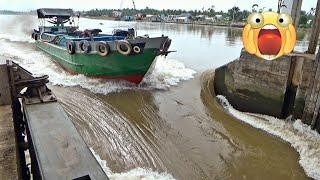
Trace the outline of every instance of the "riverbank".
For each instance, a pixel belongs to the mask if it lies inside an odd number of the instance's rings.
[[[125,21],[128,22],[141,22],[158,23],[175,24],[180,24],[197,25],[213,26],[222,27],[228,27],[239,28],[243,28],[245,24],[243,23],[236,23],[232,24],[231,22],[229,23],[211,23],[198,21],[190,22],[179,22],[179,23],[171,21],[166,21],[156,22],[144,20],[140,20],[134,21],[135,20],[131,21]],[[84,16],[84,18],[93,19],[107,20],[116,21],[122,21],[120,20],[116,20],[115,18],[106,16]]]

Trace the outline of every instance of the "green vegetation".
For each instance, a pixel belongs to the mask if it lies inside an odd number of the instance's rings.
[[[160,10],[154,9],[147,7],[144,9],[140,9],[136,10],[132,8],[118,9],[94,9],[87,11],[80,12],[81,14],[89,17],[98,17],[103,16],[112,17],[114,11],[118,11],[122,12],[122,16],[134,16],[139,13],[141,14],[156,15],[162,16],[175,15],[179,15],[187,13],[191,15],[190,20],[196,20],[196,16],[202,15],[210,17],[214,17],[217,15],[222,16],[222,20],[226,22],[245,22],[247,18],[251,12],[247,10],[242,10],[236,6],[231,8],[226,11],[215,11],[215,7],[212,6],[207,9],[203,8],[200,10],[194,10],[188,11],[180,9],[170,9],[164,10],[166,9]],[[311,28],[312,21],[314,14],[314,7],[309,12],[301,11],[300,21],[299,22],[299,26],[303,28]],[[252,12],[261,12],[265,9],[254,9],[257,7],[253,7]],[[272,11],[272,9],[268,9],[268,11]]]
[[[83,11],[82,14],[86,16],[92,17],[107,16],[111,17],[113,12],[116,11],[120,11],[122,12],[122,16],[134,16],[138,13],[152,15],[160,15],[164,16],[173,15],[179,15],[187,13],[194,17],[201,15],[207,16],[210,17],[214,17],[217,15],[221,15],[225,20],[230,21],[234,18],[235,23],[236,22],[244,22],[249,14],[250,14],[250,12],[246,10],[242,10],[241,11],[239,7],[234,7],[230,9],[229,8],[226,12],[220,11],[215,11],[215,7],[211,5],[211,7],[207,9],[203,8],[202,10],[192,10],[188,11],[180,9],[176,9],[176,10],[169,9],[165,10],[166,9],[160,10],[154,9],[147,7],[144,9],[140,9],[136,10],[132,8],[132,9],[127,8],[123,9],[94,9],[87,11]]]
[[[315,10],[314,8],[311,8],[309,12],[303,11],[301,11],[299,22],[299,27],[306,28],[311,28],[312,22],[314,16]]]
[[[228,24],[232,22],[245,22],[247,18],[251,12],[247,10],[242,10],[236,6],[231,8],[226,11],[215,11],[215,6],[212,6],[208,8],[203,8],[200,10],[194,10],[188,11],[180,9],[167,9],[159,10],[147,7],[144,9],[124,8],[125,9],[91,9],[93,10],[79,12],[82,16],[93,17],[97,17],[97,18],[101,17],[105,18],[106,17],[113,17],[113,12],[118,11],[122,13],[121,16],[135,16],[136,14],[153,15],[157,15],[163,17],[170,15],[175,15],[188,14],[192,15],[188,18],[192,21],[200,20],[196,17],[201,15],[203,16],[211,17],[213,18],[219,16],[219,20],[220,22]],[[304,28],[311,28],[313,18],[315,13],[315,9],[311,8],[308,12],[306,11],[301,11],[299,23],[299,27]],[[0,10],[0,14],[36,14],[36,11],[24,12],[19,12],[7,10]],[[264,8],[260,9],[258,5],[254,4],[251,11],[254,12],[261,12],[265,10]],[[272,11],[272,8],[267,10]]]

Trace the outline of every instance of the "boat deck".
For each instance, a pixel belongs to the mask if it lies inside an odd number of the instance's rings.
[[[0,106],[0,179],[18,179],[17,153],[16,146],[15,138],[11,138],[16,136],[15,135],[13,122],[11,106],[9,105],[5,105],[7,106]]]

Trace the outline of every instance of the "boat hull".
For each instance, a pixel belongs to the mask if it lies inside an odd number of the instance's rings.
[[[61,65],[64,69],[72,73],[77,74],[83,74],[87,76],[93,77],[113,79],[120,79],[132,82],[138,84],[143,80],[143,78],[153,63],[157,54],[158,49],[152,48],[144,49],[142,53],[128,56],[121,54],[116,51],[112,51],[109,55],[105,56],[101,56],[96,53],[83,53],[69,54],[66,49],[47,42],[40,41],[36,41],[36,46],[40,49],[51,55],[55,61]]]

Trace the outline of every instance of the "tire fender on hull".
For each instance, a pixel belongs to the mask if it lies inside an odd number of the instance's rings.
[[[108,43],[101,41],[97,43],[96,46],[96,50],[99,55],[103,56],[107,56],[110,52],[110,45],[109,47]]]
[[[118,52],[122,54],[127,56],[131,54],[132,50],[132,46],[131,46],[130,42],[129,42],[126,40],[120,40],[122,41],[117,41],[116,44],[116,48]]]
[[[68,41],[67,44],[67,50],[69,54],[75,54],[75,46],[76,46],[74,41]]]
[[[39,36],[36,32],[34,35],[34,39],[37,40],[38,40]]]
[[[134,46],[133,49],[134,53],[139,54],[141,52],[141,48],[138,46]]]
[[[86,40],[82,40],[81,42],[80,40],[79,47],[80,51],[84,53],[89,53],[91,50],[91,44]]]

